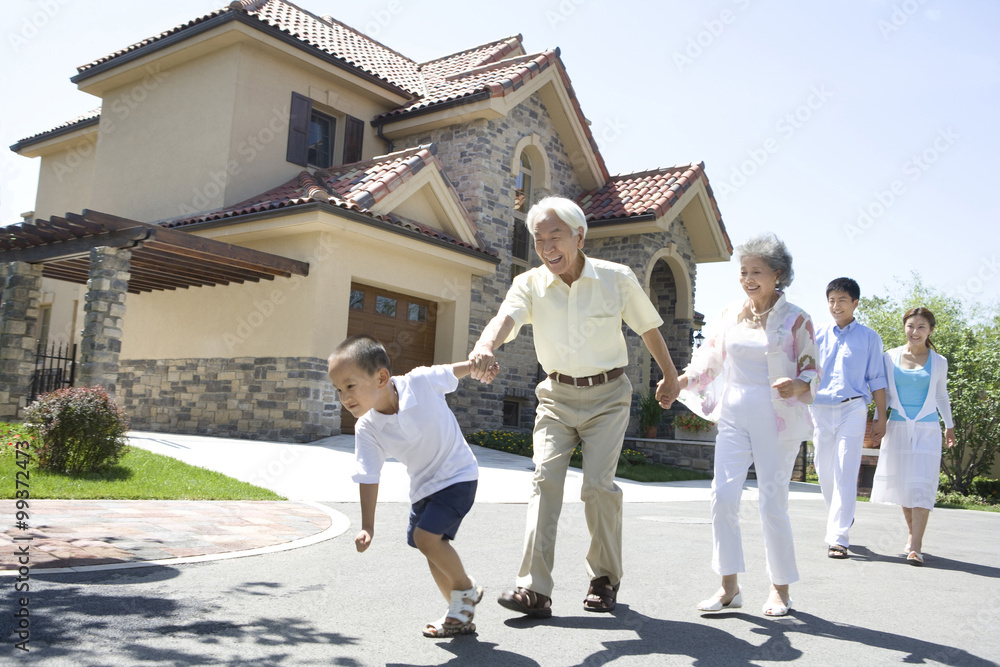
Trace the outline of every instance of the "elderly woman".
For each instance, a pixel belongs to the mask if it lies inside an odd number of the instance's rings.
[[[813,400],[818,383],[817,352],[811,318],[802,309],[787,302],[782,292],[793,280],[792,259],[784,243],[770,233],[753,238],[736,248],[740,263],[740,283],[746,298],[724,309],[679,381],[682,389],[680,398],[695,414],[719,423],[711,501],[713,529],[713,570],[722,577],[721,589],[698,605],[700,611],[714,612],[743,606],[737,575],[745,570],[738,516],[742,487],[752,462],[756,467],[768,576],[772,587],[762,611],[767,616],[785,616],[791,607],[788,586],[798,580],[788,505],[789,482],[800,442],[809,439],[813,428],[807,406]]]

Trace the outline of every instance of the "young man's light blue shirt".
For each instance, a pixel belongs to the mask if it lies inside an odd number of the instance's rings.
[[[871,402],[873,391],[886,388],[887,381],[883,359],[883,344],[879,334],[854,320],[842,329],[834,323],[821,327],[816,333],[816,340],[819,353],[819,364],[822,369],[821,383],[814,401],[815,405],[835,405],[859,396],[867,403]]]

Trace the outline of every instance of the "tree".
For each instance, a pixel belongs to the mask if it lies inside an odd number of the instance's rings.
[[[857,314],[859,321],[875,330],[881,336],[886,349],[892,349],[905,343],[902,318],[907,311],[920,305],[934,312],[936,324],[932,339],[936,349],[949,363],[948,383],[957,443],[955,447],[943,449],[942,470],[955,490],[964,494],[976,476],[988,474],[1000,445],[1000,377],[995,370],[1000,367],[1000,350],[996,347],[1000,337],[1000,306],[986,307],[977,303],[965,304],[958,298],[941,293],[924,285],[919,275],[914,272],[908,282],[902,282],[898,293],[890,297],[875,296],[862,299]]]

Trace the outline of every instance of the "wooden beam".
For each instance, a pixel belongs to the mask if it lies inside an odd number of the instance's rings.
[[[103,234],[26,248],[0,251],[0,261],[7,262],[19,261],[31,263],[50,261],[69,256],[87,252],[93,248],[105,246],[116,248],[124,248],[133,246],[138,242],[146,238],[149,233],[149,229],[138,227]]]

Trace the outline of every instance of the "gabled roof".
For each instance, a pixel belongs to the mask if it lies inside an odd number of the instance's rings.
[[[663,218],[679,200],[685,192],[701,179],[704,183],[713,214],[724,237],[730,253],[733,249],[705,171],[704,163],[682,165],[614,176],[602,187],[584,193],[576,199],[590,222],[601,224],[611,224],[641,217]]]
[[[304,171],[286,183],[232,206],[194,216],[161,221],[160,226],[175,228],[245,216],[298,206],[320,203],[351,211],[433,239],[490,257],[496,257],[496,252],[488,250],[481,237],[476,233],[476,245],[469,244],[431,227],[390,214],[380,215],[372,211],[376,204],[426,167],[440,170],[441,164],[436,157],[437,147],[431,144],[392,153],[366,161],[339,166],[324,170]]]
[[[337,59],[388,84],[414,95],[420,91],[420,80],[417,63],[382,44],[328,16],[320,17],[283,0],[235,0],[227,6],[148,38],[77,68],[79,74],[72,80],[77,81],[87,77],[95,69],[142,49],[147,49],[207,23],[212,24],[241,16],[254,20],[289,36],[301,45]]]

